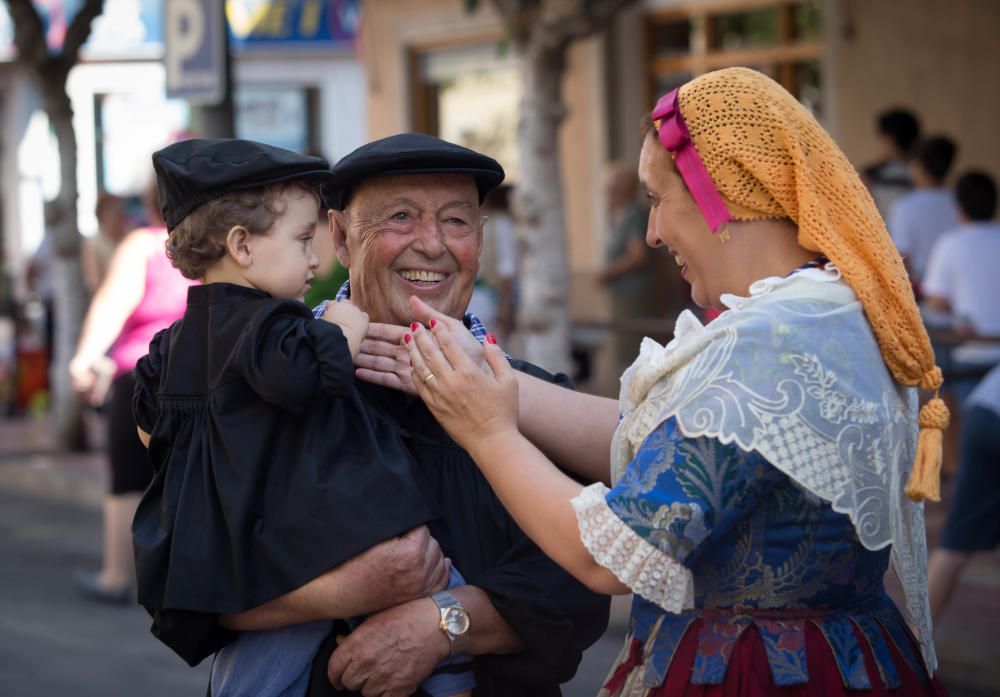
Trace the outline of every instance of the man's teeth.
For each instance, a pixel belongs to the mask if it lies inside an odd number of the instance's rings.
[[[684,266],[685,262],[679,254],[674,254],[674,259],[676,264],[681,267]]]
[[[399,273],[404,279],[413,282],[437,282],[445,280],[446,274],[431,271],[419,270],[404,270]]]

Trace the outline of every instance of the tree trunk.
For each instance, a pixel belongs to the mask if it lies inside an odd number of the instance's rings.
[[[67,450],[83,450],[86,446],[82,400],[72,388],[68,372],[68,364],[75,351],[84,312],[85,289],[79,261],[81,242],[77,221],[77,142],[73,128],[71,102],[66,92],[64,76],[45,74],[40,81],[43,105],[57,140],[60,158],[61,187],[58,197],[46,204],[46,234],[50,235],[53,254],[52,275],[54,298],[54,353],[50,378],[50,393],[55,435],[59,448]]]
[[[520,218],[519,235],[522,253],[521,294],[518,325],[523,341],[523,358],[552,371],[570,371],[568,299],[568,268],[563,191],[560,168],[559,127],[566,113],[562,98],[562,79],[566,60],[567,44],[530,39],[521,48],[522,103],[518,129],[522,177],[517,189],[515,206]]]
[[[566,112],[562,97],[562,80],[566,67],[568,50],[573,43],[606,29],[618,11],[637,0],[494,0],[494,6],[504,21],[508,38],[516,45],[520,59],[522,95],[518,132],[522,177],[515,194],[514,208],[519,218],[519,240],[522,252],[521,291],[518,326],[523,342],[523,358],[550,370],[569,371],[571,366],[568,303],[569,282],[564,203],[559,150],[559,131]],[[477,0],[467,0],[467,7],[476,8]]]
[[[102,11],[105,0],[82,0],[64,35],[62,49],[54,56],[48,49],[42,19],[31,0],[5,0],[14,28],[14,42],[17,47],[17,60],[20,67],[30,72],[57,140],[60,157],[61,188],[56,200],[45,203],[46,235],[50,236],[53,257],[51,267],[54,298],[54,338],[50,398],[57,444],[63,449],[82,449],[86,447],[82,401],[70,386],[68,363],[74,352],[82,321],[85,292],[79,260],[81,243],[77,221],[77,143],[72,122],[72,106],[65,88],[69,71],[78,61],[80,49],[89,36],[92,22]]]

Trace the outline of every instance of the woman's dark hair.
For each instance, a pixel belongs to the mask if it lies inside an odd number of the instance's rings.
[[[997,205],[997,190],[996,185],[992,177],[984,172],[976,171],[971,171],[960,177],[956,184],[956,197],[963,213],[970,221],[987,221],[992,220],[995,214]]]
[[[898,148],[904,153],[909,153],[919,138],[920,132],[919,122],[913,113],[905,109],[892,109],[881,113],[877,118],[877,125],[878,133],[889,137]]]
[[[953,163],[956,152],[956,146],[950,138],[943,136],[936,136],[923,141],[916,148],[916,158],[927,173],[935,182],[940,183],[945,179]]]

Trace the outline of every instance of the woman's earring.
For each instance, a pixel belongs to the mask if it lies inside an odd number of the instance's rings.
[[[720,242],[724,244],[731,239],[730,233],[729,231],[728,222],[724,222],[717,231],[717,236]]]

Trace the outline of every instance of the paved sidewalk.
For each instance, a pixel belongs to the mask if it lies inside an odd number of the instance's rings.
[[[0,488],[100,508],[107,487],[108,476],[104,454],[100,452],[76,453],[61,453],[53,450],[48,423],[44,421],[0,419]]]
[[[983,697],[1000,694],[1000,556],[995,552],[978,556],[968,566],[950,607],[935,631],[941,676],[953,697]],[[108,483],[103,453],[68,454],[53,452],[47,423],[24,420],[0,420],[0,490],[82,505],[94,509],[99,508]],[[584,659],[593,674],[587,681],[592,683],[598,679],[616,654],[624,628],[627,603],[618,602],[607,637]],[[944,520],[950,486],[946,483],[944,489],[946,498],[942,504],[927,506],[928,534],[932,545]],[[891,587],[893,579],[891,573],[887,579]]]

